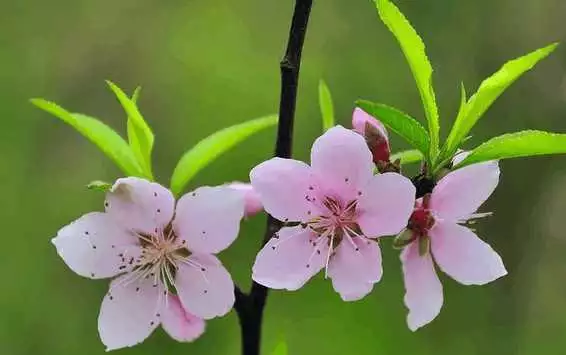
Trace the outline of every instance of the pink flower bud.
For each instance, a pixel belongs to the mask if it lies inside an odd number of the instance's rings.
[[[245,216],[248,217],[252,216],[262,211],[263,211],[263,206],[260,200],[259,194],[254,190],[251,184],[239,182],[234,182],[227,185],[229,187],[235,190],[242,192],[244,196],[245,204]]]
[[[387,133],[386,129],[378,120],[359,108],[356,108],[353,113],[352,124],[354,131],[355,131],[364,136],[372,154],[374,163],[378,165],[383,165],[383,163],[389,163],[390,151]]]

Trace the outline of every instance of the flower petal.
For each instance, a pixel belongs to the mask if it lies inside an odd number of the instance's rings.
[[[413,331],[431,322],[440,312],[443,302],[443,295],[442,286],[435,270],[430,252],[423,256],[419,254],[419,244],[415,242],[404,248],[401,254],[401,258],[406,292],[404,298],[405,304],[409,311],[407,321],[409,328]]]
[[[275,289],[279,289],[296,290],[302,287],[307,281],[324,267],[328,251],[327,239],[321,240],[315,245],[316,236],[311,230],[298,226],[296,227],[287,227],[283,228],[277,233],[277,237],[272,238],[262,249],[257,256],[252,270],[253,272],[252,277],[254,281],[267,287]]]
[[[102,304],[98,321],[98,327],[101,340],[107,346],[107,351],[125,347],[130,347],[140,343],[148,337],[159,324],[159,311],[164,298],[163,293],[163,287],[154,287],[153,278],[144,278],[131,282],[131,275],[126,274],[112,281],[109,292],[105,297]]]
[[[158,184],[139,178],[130,177],[117,180],[110,191],[107,195],[105,206],[108,213],[124,226],[133,230],[149,234],[154,233],[156,228],[161,229],[165,228],[172,220],[174,213],[174,198],[169,190]]]
[[[331,278],[334,289],[339,293],[344,301],[353,301],[361,299],[371,291],[374,283],[379,282],[382,275],[381,254],[379,246],[377,242],[364,238],[357,237],[353,239],[355,246],[349,241],[344,239],[336,249],[336,251],[331,258],[328,269],[328,274]]]
[[[440,222],[437,221],[429,233],[431,237],[431,249],[436,262],[443,271],[459,282],[466,285],[482,285],[488,283],[506,275],[507,273],[500,256],[486,243],[480,239],[469,229],[460,225],[446,221]]]
[[[243,196],[245,203],[245,216],[248,217],[255,215],[263,210],[263,206],[261,202],[259,194],[254,190],[251,184],[244,183],[238,182],[234,182],[227,185],[229,187],[243,194]]]
[[[454,221],[465,218],[476,211],[489,197],[493,192],[498,184],[500,172],[497,161],[491,161],[467,166],[452,172],[448,174],[439,181],[432,193],[430,204],[431,209],[444,219],[449,219]]]
[[[189,342],[195,340],[203,334],[205,329],[205,322],[204,320],[193,315],[184,310],[178,296],[174,295],[168,295],[167,302],[164,302],[160,318],[164,329],[173,339],[182,342]]]
[[[187,263],[181,264],[177,273],[175,282],[179,297],[185,309],[196,316],[205,319],[210,319],[219,316],[223,316],[231,310],[235,300],[234,291],[234,285],[230,275],[217,258],[213,255],[201,254],[193,254],[187,259]]]
[[[302,162],[290,159],[273,158],[258,165],[250,171],[250,180],[253,187],[260,197],[262,203],[266,211],[275,218],[282,221],[305,221],[311,218],[317,214],[318,209],[311,198],[315,197],[313,193],[318,188],[310,167],[306,164]]]
[[[404,229],[413,210],[415,198],[415,188],[411,182],[407,178],[395,173],[385,173],[383,174],[375,175],[367,186],[361,191],[362,193],[358,200],[358,210],[359,212],[358,223],[366,237],[373,237],[397,234]]]
[[[340,197],[345,201],[349,201],[355,199],[360,188],[366,185],[373,175],[373,171],[374,165],[372,155],[363,137],[356,133],[341,126],[335,126],[318,138],[314,143],[311,152],[311,166],[319,181],[325,185],[326,195],[336,195],[336,197]]]
[[[352,118],[352,126],[355,131],[365,137],[366,124],[370,124],[372,126],[388,141],[388,134],[386,129],[384,125],[378,120],[364,111],[360,108],[355,108]]]
[[[241,220],[244,214],[244,199],[240,192],[225,186],[216,187],[202,187],[183,196],[178,202],[174,224],[174,228],[180,238],[187,241],[188,250],[200,253],[218,253],[231,245],[238,235]]]
[[[96,279],[111,277],[131,269],[129,261],[133,258],[137,259],[140,254],[137,238],[127,230],[117,224],[107,213],[94,212],[85,215],[60,230],[56,237],[52,239],[52,243],[56,246],[58,254],[73,271],[82,276]]]

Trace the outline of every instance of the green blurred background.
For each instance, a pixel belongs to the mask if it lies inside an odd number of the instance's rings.
[[[0,1],[0,148],[2,200],[1,220],[0,355],[50,355],[101,354],[105,351],[97,336],[97,315],[107,282],[86,280],[72,273],[58,257],[50,241],[59,228],[88,211],[102,209],[102,195],[85,190],[85,184],[94,179],[113,180],[121,174],[97,149],[69,127],[29,105],[28,97],[46,97],[71,110],[94,115],[125,133],[124,112],[103,83],[110,78],[128,91],[142,84],[141,109],[156,132],[155,169],[160,182],[167,183],[178,157],[198,140],[228,125],[277,111],[279,90],[279,62],[286,40],[293,2],[289,0],[171,0],[167,1],[111,0]],[[296,293],[272,292],[267,305],[263,350],[268,355],[280,339],[287,339],[290,354],[436,354],[566,354],[566,234],[563,227],[566,208],[566,156],[502,162],[502,182],[484,209],[497,212],[479,225],[478,233],[502,254],[510,275],[485,287],[464,287],[443,276],[446,303],[438,319],[415,334],[406,329],[401,275],[397,252],[384,242],[384,277],[373,293],[360,302],[344,303],[321,276]],[[354,100],[361,97],[394,105],[420,118],[424,114],[409,70],[396,43],[378,19],[369,0],[316,0],[304,51],[295,134],[295,156],[307,160],[310,145],[321,129],[317,100],[317,82],[324,77],[333,92],[337,114],[343,125],[349,125]],[[464,81],[471,92],[506,60],[566,37],[565,0],[500,0],[494,1],[398,0],[399,5],[424,38],[435,69],[435,82],[445,135],[458,107],[460,81]],[[566,131],[566,48],[561,48],[504,94],[475,129],[470,148],[490,136],[526,128]],[[173,342],[160,329],[140,346],[118,352],[122,354],[239,354],[239,332],[235,313],[209,322],[206,335],[189,345]],[[191,187],[246,179],[249,169],[272,154],[275,129],[257,135],[218,160],[195,178]],[[265,216],[257,216],[245,222],[239,240],[220,256],[240,285],[248,288],[252,262],[261,239]],[[392,140],[396,149],[407,148],[399,139]]]

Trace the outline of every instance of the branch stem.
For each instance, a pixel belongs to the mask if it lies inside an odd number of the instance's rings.
[[[280,63],[281,83],[279,118],[276,144],[275,149],[275,157],[292,158],[292,140],[295,111],[302,51],[313,0],[296,0],[285,54]],[[250,293],[246,294],[236,287],[235,293],[236,297],[235,308],[239,318],[242,338],[242,355],[259,355],[261,346],[261,331],[264,309],[269,289],[253,281]],[[262,244],[265,245],[269,240],[282,226],[280,222],[268,215],[267,225]]]

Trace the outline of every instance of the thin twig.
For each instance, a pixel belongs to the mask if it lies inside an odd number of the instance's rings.
[[[281,90],[278,129],[275,150],[275,157],[290,158],[292,153],[292,140],[295,110],[302,50],[313,0],[296,0],[293,15],[286,51],[280,64],[281,78]],[[242,355],[260,355],[261,330],[264,308],[268,292],[267,288],[253,281],[249,296],[236,287],[235,292],[236,297],[235,308],[238,314],[242,331]],[[281,227],[281,223],[269,215],[262,245],[266,244],[269,240]]]

